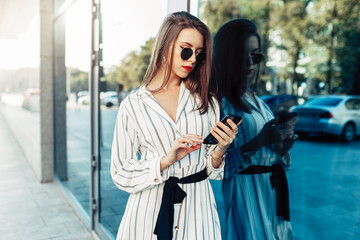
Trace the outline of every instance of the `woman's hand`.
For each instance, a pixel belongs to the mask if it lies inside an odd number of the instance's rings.
[[[243,153],[251,151],[254,152],[262,147],[267,146],[271,144],[281,144],[284,140],[292,137],[294,127],[298,119],[297,117],[294,117],[289,120],[281,124],[278,124],[278,118],[273,119],[265,124],[262,130],[258,135],[248,142],[241,147],[241,150]]]
[[[226,151],[235,138],[237,133],[238,133],[238,128],[236,124],[230,119],[228,119],[227,122],[228,126],[221,122],[222,121],[217,121],[217,126],[213,126],[211,132],[212,135],[217,139],[218,143],[215,149],[214,150],[212,157],[212,163],[214,168],[217,168],[221,164],[222,158]]]
[[[168,153],[160,160],[160,171],[180,160],[186,156],[188,154],[199,149],[203,140],[201,136],[193,134],[189,134],[176,139],[174,142]]]
[[[233,141],[235,137],[238,132],[238,128],[236,124],[230,119],[228,119],[227,122],[228,126],[223,123],[220,121],[216,121],[217,126],[213,126],[211,132],[212,135],[216,138],[218,142],[217,147],[218,148],[226,150]]]
[[[294,134],[294,127],[299,118],[295,117],[291,118],[291,119],[280,125],[282,130],[282,137],[281,141],[276,142],[275,145],[275,151],[281,156],[282,156],[286,153],[292,148],[298,135]]]
[[[281,157],[285,155],[293,146],[295,142],[295,141],[298,137],[295,133],[293,136],[289,137],[282,141],[276,144],[275,145],[275,149],[276,153],[278,153]]]

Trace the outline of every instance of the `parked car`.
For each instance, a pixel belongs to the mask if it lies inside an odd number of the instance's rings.
[[[84,95],[80,97],[79,97],[77,101],[79,104],[85,105],[89,105],[90,103],[90,96],[88,95]]]
[[[27,110],[36,112],[40,111],[40,89],[36,88],[29,88],[24,92],[23,97],[22,107]]]
[[[89,96],[89,92],[85,90],[86,91],[81,91],[77,92],[76,97],[76,98],[77,103],[79,99],[84,96]]]
[[[116,91],[115,94],[107,94],[107,95],[102,97],[101,101],[106,107],[110,108],[110,107],[119,105],[118,101],[118,97]]]
[[[311,100],[300,106],[293,107],[291,110],[299,114],[299,118],[294,130],[300,134],[315,133],[322,133],[340,136],[343,141],[348,142],[352,141],[356,135],[360,135],[360,96],[352,96],[332,95],[330,96],[319,96]]]
[[[282,94],[280,95],[268,95],[260,96],[261,99],[267,104],[274,114],[276,114],[280,112],[289,112],[290,108],[293,106],[298,105],[298,97],[294,95],[286,94]]]

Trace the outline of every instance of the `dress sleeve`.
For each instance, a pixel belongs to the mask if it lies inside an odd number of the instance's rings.
[[[282,166],[285,171],[289,170],[290,166],[290,159],[291,161],[289,153],[285,153],[283,156],[281,156],[275,152],[275,153],[277,156],[277,162]]]
[[[134,119],[127,110],[125,101],[122,103],[119,109],[114,132],[111,155],[111,173],[112,179],[116,186],[120,189],[130,193],[134,193],[151,188],[161,183],[166,180],[164,176],[168,178],[167,169],[163,171],[160,171],[160,161],[161,157],[157,157],[152,159],[138,159],[140,144],[139,138],[137,133]]]
[[[217,145],[208,145],[206,146],[205,159],[207,171],[207,172],[209,179],[212,179],[219,180],[223,179],[224,169],[225,162],[223,161],[218,168],[214,168],[212,164],[212,154],[216,146]],[[214,105],[214,109],[210,107],[209,114],[210,121],[214,126],[216,122],[216,121],[220,119],[220,108],[218,102],[213,97]]]

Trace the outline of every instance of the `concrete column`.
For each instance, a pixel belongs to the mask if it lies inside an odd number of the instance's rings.
[[[59,178],[63,181],[67,181],[67,138],[66,131],[67,133],[66,124],[66,102],[67,98],[66,93],[66,77],[65,54],[65,15],[61,15],[54,23],[54,63],[54,74],[53,78],[54,88],[54,111],[55,145],[55,159],[56,173]]]
[[[53,17],[53,0],[40,0],[40,136],[41,158],[41,169],[40,182],[48,182],[53,181],[54,177],[54,115],[53,108],[54,110],[53,97],[54,94],[53,83],[53,25],[52,21]]]

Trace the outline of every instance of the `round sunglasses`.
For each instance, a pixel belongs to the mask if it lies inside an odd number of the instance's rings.
[[[252,65],[250,63],[250,57],[252,61],[252,64],[258,64],[263,60],[264,56],[261,52],[252,52],[249,56],[247,60],[247,62],[248,66]]]
[[[187,60],[191,58],[194,52],[193,51],[191,48],[181,47],[182,48],[181,53],[181,57],[183,60]],[[197,64],[201,64],[205,62],[206,58],[206,54],[203,52],[198,52],[200,53],[195,53],[196,58],[196,62]]]

